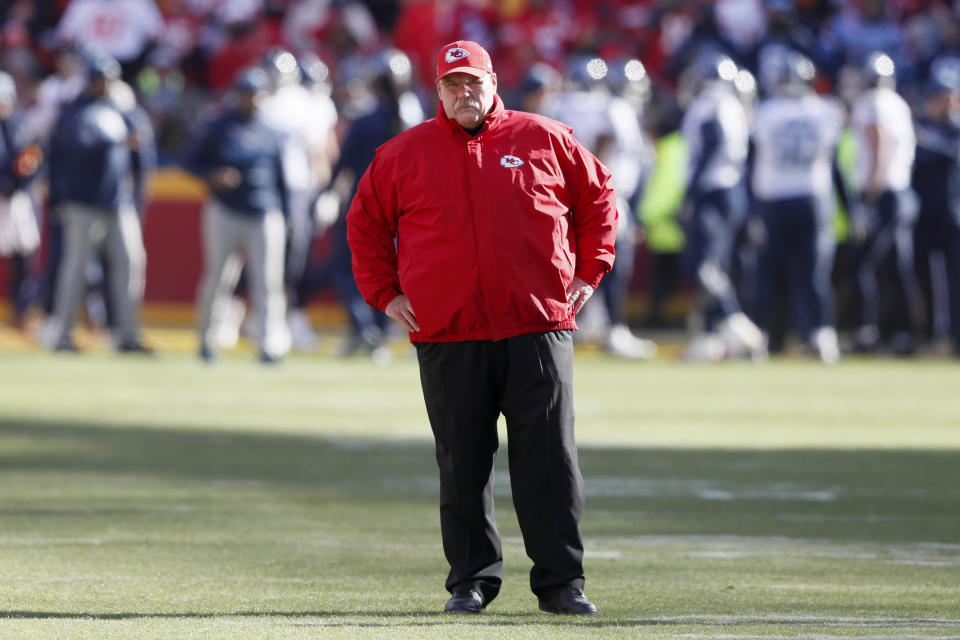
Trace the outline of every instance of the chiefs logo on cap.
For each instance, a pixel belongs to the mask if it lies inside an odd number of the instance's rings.
[[[451,63],[469,56],[469,52],[462,48],[456,47],[450,49],[446,51],[444,59],[447,63]]]

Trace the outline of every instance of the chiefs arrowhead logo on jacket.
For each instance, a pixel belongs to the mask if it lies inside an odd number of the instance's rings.
[[[510,168],[515,168],[523,165],[524,161],[516,156],[510,155],[506,155],[501,158],[500,163],[503,167]]]

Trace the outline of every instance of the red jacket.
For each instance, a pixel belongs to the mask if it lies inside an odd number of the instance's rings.
[[[360,182],[347,215],[347,234],[357,286],[368,303],[382,311],[400,292],[408,296],[421,330],[410,335],[413,342],[437,342],[470,340],[499,340],[526,333],[577,328],[565,291],[575,275],[595,287],[613,265],[617,212],[610,172],[560,123],[534,114],[504,109],[498,96],[481,130],[473,137],[439,107],[437,116],[407,131],[381,146]]]

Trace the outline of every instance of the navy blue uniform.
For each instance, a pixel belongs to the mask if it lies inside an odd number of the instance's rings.
[[[754,153],[751,177],[752,190],[756,200],[755,215],[762,224],[764,240],[759,247],[750,307],[751,316],[762,329],[769,330],[772,312],[785,279],[793,308],[793,323],[803,339],[813,344],[821,329],[826,328],[828,334],[833,335],[832,294],[830,276],[835,249],[835,238],[832,227],[832,197],[835,189],[846,202],[844,185],[834,162],[836,149],[842,129],[843,115],[838,105],[815,94],[804,86],[795,96],[778,87],[774,96],[761,102],[756,109],[753,130]]]
[[[83,95],[62,110],[51,137],[50,156],[50,194],[52,206],[67,201],[74,202],[102,209],[117,210],[123,205],[133,203],[134,193],[127,179],[134,162],[134,153],[127,144],[131,126],[129,120],[106,98],[96,99]]]
[[[207,181],[210,172],[223,167],[232,167],[240,170],[241,178],[236,187],[211,192],[214,197],[234,213],[256,218],[271,210],[278,209],[286,215],[288,195],[282,167],[281,138],[279,134],[257,118],[244,118],[235,111],[229,110],[211,122],[196,143],[185,155],[184,168]]]
[[[203,219],[204,269],[198,294],[198,323],[201,357],[210,360],[221,343],[217,338],[225,303],[236,286],[242,267],[246,264],[254,315],[253,323],[260,348],[260,358],[265,362],[273,362],[285,355],[290,347],[289,331],[285,320],[286,306],[283,277],[286,228],[285,218],[289,211],[288,187],[282,161],[282,139],[280,134],[261,121],[255,111],[245,114],[238,110],[229,110],[209,123],[185,158],[184,166],[208,182],[212,197],[205,210]]]
[[[916,123],[917,147],[913,176],[913,187],[919,199],[919,215],[914,229],[916,266],[927,300],[928,324],[935,335],[944,331],[948,322],[955,353],[960,354],[960,128],[948,122],[938,122],[921,117]],[[942,255],[945,276],[949,302],[949,307],[938,303],[938,297],[932,294],[937,288],[937,271],[931,268],[931,258],[938,254]]]
[[[144,287],[146,260],[140,225],[135,206],[135,183],[138,152],[131,145],[133,126],[123,112],[107,97],[86,92],[61,111],[51,138],[49,165],[50,201],[60,215],[64,230],[64,259],[58,274],[54,312],[44,330],[43,341],[54,349],[73,348],[70,336],[75,312],[85,288],[84,272],[87,261],[102,249],[106,250],[111,263],[109,278],[114,311],[114,338],[121,351],[144,351],[139,339],[139,307]]]

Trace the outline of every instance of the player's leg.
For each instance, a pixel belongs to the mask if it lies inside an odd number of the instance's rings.
[[[230,302],[230,297],[240,275],[242,262],[236,253],[240,243],[243,221],[238,214],[229,213],[221,204],[211,200],[204,209],[202,224],[204,256],[204,266],[198,289],[197,318],[198,333],[201,341],[201,355],[206,358],[212,357],[212,351],[218,344],[216,333],[222,316]]]
[[[757,201],[757,214],[763,229],[757,251],[757,267],[754,271],[752,280],[747,290],[745,302],[751,318],[763,332],[769,331],[773,304],[776,294],[775,287],[780,267],[780,259],[782,255],[777,246],[781,234],[777,225],[780,219],[775,217],[775,204],[770,202]]]
[[[944,256],[946,264],[948,299],[949,297],[949,323],[954,355],[960,358],[960,226],[951,222],[945,235],[944,248]]]
[[[486,340],[442,343],[416,343],[422,387],[427,411],[435,439],[437,460],[440,476],[440,519],[444,552],[450,568],[445,587],[452,593],[465,588],[476,588],[482,593],[485,604],[498,595],[502,579],[502,555],[500,537],[494,519],[494,462],[499,445],[496,425],[499,413],[497,403],[498,390],[491,355],[496,344]]]
[[[266,212],[258,222],[250,227],[245,241],[248,260],[248,271],[257,337],[261,358],[266,361],[273,361],[285,355],[290,349],[290,336],[286,321],[286,298],[284,288],[284,270],[285,222],[282,214],[278,209]]]
[[[46,346],[56,349],[73,349],[71,334],[76,312],[85,290],[85,271],[87,261],[94,251],[102,242],[106,232],[105,214],[99,213],[87,207],[71,204],[65,204],[60,207],[59,212],[63,227],[63,239],[64,251],[56,281],[53,313],[43,330],[42,340]]]
[[[504,360],[507,372],[501,408],[507,420],[509,461],[513,499],[527,553],[534,563],[530,576],[531,589],[539,596],[559,587],[583,588],[583,546],[579,524],[584,504],[584,492],[574,435],[573,378],[573,345],[571,331],[559,331],[521,335],[504,341],[507,352]]]
[[[922,321],[923,309],[922,297],[914,262],[914,228],[919,208],[915,193],[909,189],[891,194],[895,211],[896,228],[894,242],[894,251],[900,303],[894,311],[893,327],[894,333],[891,343],[892,350],[902,355],[912,354],[916,348],[916,342]]]
[[[132,346],[138,343],[140,330],[139,311],[145,286],[146,256],[139,219],[134,207],[123,207],[117,214],[117,219],[111,225],[107,235],[106,248],[110,262],[109,281],[115,313],[116,342],[119,347]]]

